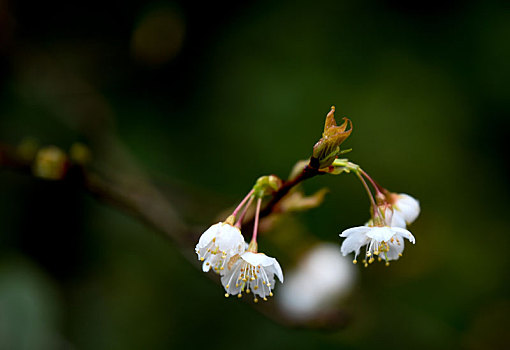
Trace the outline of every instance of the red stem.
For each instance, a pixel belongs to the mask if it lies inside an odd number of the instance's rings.
[[[242,222],[247,212],[253,201],[254,197],[255,196],[251,196],[248,202],[241,213],[237,222],[235,226],[239,228],[241,228]]]
[[[250,197],[251,197],[254,192],[254,189],[252,189],[245,197],[241,202],[236,208],[231,215],[233,216],[237,216],[237,214],[239,211]]]
[[[262,202],[262,198],[258,198],[257,201],[257,203],[255,215],[255,219],[253,229],[252,241],[256,242],[257,236],[259,219],[261,203]]]

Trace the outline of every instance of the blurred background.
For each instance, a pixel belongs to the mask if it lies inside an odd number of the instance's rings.
[[[391,265],[349,266],[348,290],[338,302],[349,321],[342,328],[325,331],[286,327],[256,312],[250,304],[224,298],[222,289],[181,256],[179,248],[132,217],[99,202],[80,189],[60,181],[46,181],[12,171],[0,170],[0,349],[167,349],[193,346],[211,349],[241,346],[246,349],[266,348],[417,349],[503,349],[510,341],[506,320],[510,310],[508,271],[510,266],[506,249],[510,244],[508,225],[509,166],[508,155],[510,56],[510,9],[507,1],[259,1],[202,3],[191,1],[0,1],[0,143],[14,145],[55,145],[66,151],[76,140],[90,146],[95,165],[127,175],[148,177],[198,234],[217,219],[218,214],[241,200],[258,176],[273,173],[285,179],[296,160],[308,158],[314,143],[319,139],[328,108],[335,104],[338,117],[349,116],[355,129],[343,146],[354,150],[348,155],[390,191],[410,193],[421,201],[422,214],[411,228],[417,245],[407,245],[403,257]],[[351,175],[315,177],[303,186],[307,194],[327,186],[330,191],[321,207],[287,217],[258,243],[267,253],[280,259],[286,278],[311,242],[324,241],[340,247],[339,233],[346,228],[363,224],[368,219],[368,202],[360,184]]]

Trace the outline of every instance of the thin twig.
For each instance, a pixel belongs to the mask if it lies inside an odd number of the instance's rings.
[[[134,183],[127,181],[118,181],[122,177],[112,171],[105,173],[75,164],[72,164],[61,181],[66,181],[82,188],[100,201],[124,211],[137,218],[164,235],[177,245],[182,255],[194,265],[200,267],[193,252],[197,235],[181,219],[169,202],[155,188],[145,181]],[[277,308],[273,300],[266,303],[255,305],[253,308],[274,322],[288,327],[314,329],[327,329],[332,330],[344,327],[348,321],[347,315],[339,310],[333,310],[330,314],[324,315],[312,320],[300,321],[288,317]],[[32,176],[32,160],[21,157],[15,149],[9,146],[0,144],[0,169],[11,169]],[[305,180],[322,173],[317,170],[307,166],[296,178],[286,181],[260,213],[261,217],[269,215],[281,199],[295,186]],[[208,273],[208,277],[218,284],[218,276]]]

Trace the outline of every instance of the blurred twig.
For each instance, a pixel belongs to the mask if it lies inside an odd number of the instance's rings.
[[[65,181],[82,188],[99,200],[124,211],[146,223],[157,231],[162,233],[179,247],[183,256],[196,266],[200,266],[195,257],[193,248],[200,232],[195,232],[183,222],[172,206],[160,192],[149,183],[143,180],[129,181],[111,169],[107,172],[97,170],[77,164],[71,164],[63,177],[58,181]],[[346,324],[347,318],[345,314],[337,310],[313,320],[300,321],[290,318],[278,310],[273,300],[266,303],[254,305],[256,310],[275,322],[290,327],[329,329],[338,329]],[[20,155],[16,148],[0,144],[0,169],[11,169],[32,176],[33,160]],[[308,178],[318,175],[317,171],[307,167],[300,175],[284,183],[280,190],[276,192],[273,198],[265,207],[263,211],[264,216],[268,216],[281,199],[296,185]],[[212,274],[206,275],[218,283],[216,276]]]

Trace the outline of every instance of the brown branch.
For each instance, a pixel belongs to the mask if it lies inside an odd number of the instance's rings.
[[[198,233],[190,229],[180,218],[170,203],[151,185],[146,181],[140,180],[136,182],[127,180],[118,174],[111,171],[107,173],[98,171],[78,164],[70,164],[64,176],[59,181],[69,182],[83,189],[99,200],[123,211],[137,218],[164,235],[178,246],[183,256],[199,269],[200,265],[197,261],[193,248],[197,241]],[[253,308],[274,322],[288,327],[331,330],[340,328],[346,325],[348,318],[341,310],[333,310],[329,313],[312,320],[301,321],[290,318],[277,308],[274,301],[270,300],[266,303],[253,304]],[[0,168],[9,169],[32,176],[32,159],[21,156],[15,148],[0,144]],[[308,164],[298,176],[283,183],[282,187],[277,191],[261,212],[261,217],[269,215],[282,198],[295,186],[305,180],[320,174],[319,170],[311,168]],[[206,275],[215,282],[219,284],[219,279],[212,272]]]
[[[324,174],[324,172],[319,171],[314,165],[316,164],[315,160],[316,159],[312,157],[309,162],[298,175],[283,182],[282,186],[275,192],[273,194],[271,198],[260,212],[260,217],[261,219],[272,214],[273,212],[277,211],[278,205],[283,198],[296,186],[302,182],[315,176]],[[243,224],[244,232],[251,232],[253,227],[254,221],[254,217],[251,217],[247,222]]]

